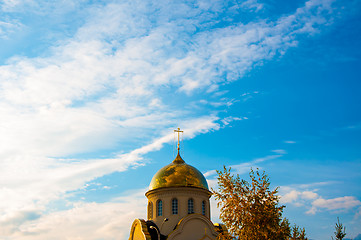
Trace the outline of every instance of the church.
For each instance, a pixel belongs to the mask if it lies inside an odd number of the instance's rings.
[[[169,164],[160,169],[153,177],[149,186],[149,190],[145,194],[148,200],[147,211],[147,216],[148,220],[139,219],[135,219],[131,227],[129,240],[215,240],[220,233],[227,233],[226,228],[221,224],[213,224],[210,219],[210,203],[209,199],[212,194],[209,190],[207,182],[202,173],[194,167],[185,163],[179,152],[179,132],[183,132],[178,129],[174,131],[178,133],[178,153],[175,159]]]

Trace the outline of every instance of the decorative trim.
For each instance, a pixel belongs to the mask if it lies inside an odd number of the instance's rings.
[[[208,190],[203,189],[199,188],[185,187],[171,187],[167,188],[161,188],[153,190],[151,190],[145,193],[145,196],[148,198],[152,197],[154,195],[159,195],[157,196],[164,195],[164,196],[171,195],[175,195],[187,193],[187,194],[184,195],[189,195],[190,192],[193,195],[203,196],[205,195],[209,198],[211,197],[212,193]]]
[[[146,226],[146,221],[143,219],[135,219],[132,224],[131,229],[129,240],[137,240],[139,239],[134,239],[134,232],[136,229],[137,225],[141,226],[140,227],[140,229],[144,237],[144,240],[152,240],[151,237],[150,233],[148,231],[147,224]]]

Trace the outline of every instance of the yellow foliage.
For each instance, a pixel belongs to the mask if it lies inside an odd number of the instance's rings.
[[[217,205],[221,208],[220,218],[234,237],[229,239],[256,240],[286,240],[291,239],[291,230],[288,219],[282,217],[283,210],[285,206],[279,204],[278,188],[270,191],[270,184],[269,179],[265,173],[251,170],[249,175],[251,180],[250,183],[243,179],[240,179],[239,175],[235,176],[230,173],[230,169],[224,167],[223,171],[217,171],[218,175],[218,191],[212,189],[216,199],[218,201]]]

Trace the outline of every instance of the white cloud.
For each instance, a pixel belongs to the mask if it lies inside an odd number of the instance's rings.
[[[298,199],[300,193],[298,191],[292,190],[292,191],[288,193],[283,196],[282,195],[281,202],[284,203],[288,203],[294,201]]]
[[[13,8],[25,2],[32,2],[30,1],[14,0],[3,0],[1,4],[1,7],[4,12],[5,9],[5,11]]]
[[[274,149],[276,150],[271,150],[271,152],[273,152],[277,154],[281,154],[282,155],[287,154],[287,151],[283,149]]]
[[[357,211],[354,217],[354,220],[359,220],[357,219],[361,218],[361,208],[360,206],[357,210]]]
[[[251,168],[256,169],[263,169],[258,164],[263,162],[279,158],[280,157],[282,157],[282,155],[270,155],[260,158],[253,159],[252,161],[238,164],[229,166],[232,170],[233,173],[242,175],[249,172]],[[208,177],[213,176],[217,173],[216,172],[215,170],[211,170],[207,172],[204,174]],[[209,181],[211,180],[213,179],[209,179]]]
[[[119,197],[107,203],[94,203],[74,202],[69,209],[42,215],[36,212],[25,212],[15,218],[10,222],[8,220],[6,225],[0,224],[0,235],[9,237],[13,239],[24,239],[28,240],[37,239],[85,239],[89,240],[94,239],[127,239],[132,221],[136,218],[146,218],[146,211],[147,201],[144,195],[145,189],[140,189],[131,193],[124,193],[125,196]]]
[[[241,7],[253,10],[257,12],[263,9],[264,8],[264,4],[260,3],[256,0],[247,0],[243,2],[242,1]]]
[[[312,202],[312,204],[314,207],[327,209],[328,210],[345,210],[353,208],[361,205],[361,201],[352,196],[343,196],[345,197],[340,197],[331,199],[327,199],[319,198]]]
[[[255,93],[256,94],[259,94],[259,91],[254,91],[252,92],[246,92],[241,94],[240,96],[242,97],[242,101],[245,102],[253,98],[254,98]]]
[[[217,173],[216,170],[211,170],[209,171],[208,171],[205,173],[202,174],[207,178],[207,177],[215,175]],[[210,181],[212,180],[207,180]]]
[[[281,196],[280,202],[286,204],[292,204],[298,207],[302,207],[306,208],[306,214],[315,214],[319,211],[325,210],[332,211],[346,211],[354,208],[361,205],[361,201],[353,196],[348,196],[326,199],[317,193],[317,189],[311,190],[301,190],[313,186],[321,186],[326,184],[324,183],[316,183],[312,184],[302,184],[296,187],[281,186],[280,190]]]
[[[314,192],[310,191],[302,191],[302,192],[294,190],[291,190],[291,191],[283,195],[280,200],[281,203],[294,203],[300,206],[304,204],[299,201],[300,200],[309,200],[316,199],[318,196],[318,194]]]
[[[65,160],[40,157],[22,155],[5,158],[1,163],[2,174],[0,176],[0,182],[3,187],[0,190],[0,211],[11,214],[20,209],[36,208],[41,209],[51,201],[56,199],[68,191],[79,189],[87,182],[104,175],[117,171],[125,171],[129,166],[133,166],[142,160],[142,156],[147,153],[160,149],[162,145],[173,140],[173,134],[167,134],[160,138],[156,139],[151,143],[136,149],[128,153],[118,154],[116,158],[85,160]],[[217,130],[220,126],[214,122],[217,118],[209,118],[205,117],[184,123],[185,138],[191,138],[202,132],[202,134],[212,129]]]
[[[252,169],[250,168],[257,169],[255,168],[261,169],[261,167],[257,164],[267,161],[271,160],[276,159],[282,156],[283,155],[270,155],[260,158],[256,158],[251,161],[238,164],[229,166],[225,166],[228,168],[231,167],[232,174],[239,174],[241,175],[247,173]],[[216,187],[216,181],[217,183],[216,176],[217,173],[216,170],[210,170],[204,173],[205,178],[206,177],[210,187]]]
[[[230,117],[225,117],[227,118],[222,119],[222,122],[225,126],[230,124],[231,122],[236,121],[240,121],[246,119],[243,117],[238,117],[228,116]]]
[[[49,15],[53,14],[57,15],[63,13],[67,13],[67,12],[75,9],[85,2],[85,0],[72,1],[70,0],[56,1],[36,0],[1,0],[0,5],[2,12],[6,13],[10,12],[11,13],[31,13],[39,15]]]
[[[310,191],[305,191],[303,192],[302,193],[302,197],[305,199],[316,199],[318,196],[318,194],[314,192]]]
[[[24,26],[19,22],[15,20],[10,20],[8,21],[0,21],[0,39],[9,39],[9,36],[11,36],[11,34],[22,29]]]

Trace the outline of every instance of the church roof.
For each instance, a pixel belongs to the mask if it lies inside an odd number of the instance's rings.
[[[185,163],[178,151],[178,154],[172,163],[160,169],[153,177],[149,186],[149,190],[152,190],[160,188],[169,187],[195,187],[204,189],[208,190],[208,185],[206,180],[202,173],[194,167]]]

